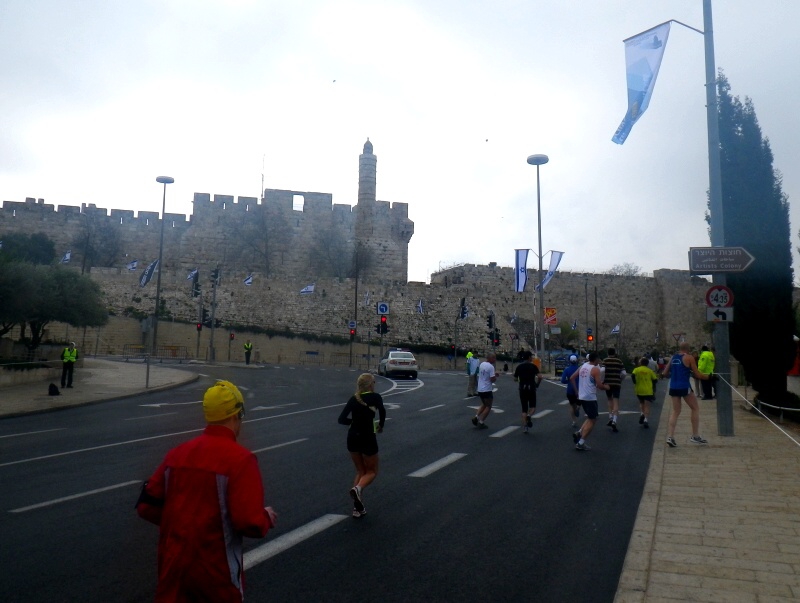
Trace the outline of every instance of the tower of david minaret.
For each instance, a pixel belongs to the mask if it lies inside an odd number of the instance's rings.
[[[355,232],[357,244],[368,251],[369,259],[364,275],[381,280],[396,282],[406,282],[408,275],[408,244],[414,231],[413,222],[408,219],[408,205],[404,203],[377,201],[376,191],[377,173],[377,158],[373,151],[373,144],[367,139],[359,159],[359,177]]]

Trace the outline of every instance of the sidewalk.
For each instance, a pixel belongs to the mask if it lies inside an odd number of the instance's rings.
[[[800,601],[800,451],[798,429],[782,427],[794,441],[762,417],[744,411],[745,401],[734,393],[734,437],[717,436],[716,401],[701,401],[700,433],[710,441],[706,447],[687,442],[690,433],[689,410],[685,403],[674,434],[679,447],[669,448],[665,444],[671,399],[664,399],[648,476],[614,603],[685,601],[751,603]]]
[[[661,413],[650,467],[614,603],[667,602],[685,601],[735,603],[772,603],[800,601],[800,444],[800,429],[785,428],[793,440],[763,418],[745,411],[741,397],[734,395],[734,437],[716,436],[716,402],[701,401],[701,432],[709,441],[709,446],[690,445],[689,411],[685,404],[676,429],[677,448],[668,448],[665,443],[671,401],[667,398],[653,408]],[[150,367],[150,388],[145,388],[146,365],[87,358],[83,369],[75,373],[74,389],[64,389],[61,396],[48,397],[46,383],[22,385],[0,390],[0,418],[126,397],[175,387],[198,379],[198,374],[157,364]]]
[[[61,389],[61,396],[48,396],[48,383],[40,382],[14,386],[0,389],[0,418],[33,413],[127,397],[168,389],[196,380],[200,377],[193,372],[167,367],[159,363],[150,365],[149,388],[145,388],[146,380],[146,365],[141,362],[120,362],[86,357],[83,369],[75,369],[73,389]],[[56,378],[54,384],[61,385]]]

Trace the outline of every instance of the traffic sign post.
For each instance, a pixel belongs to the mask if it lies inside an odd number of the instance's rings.
[[[731,289],[724,285],[714,285],[708,289],[705,297],[706,305],[709,307],[732,307],[734,299],[733,293]]]
[[[376,304],[376,310],[378,315],[388,315],[389,313],[389,307],[388,303],[384,302],[380,302]]]

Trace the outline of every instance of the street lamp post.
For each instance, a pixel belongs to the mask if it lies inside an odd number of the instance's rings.
[[[544,302],[542,282],[543,278],[542,234],[541,229],[541,215],[540,188],[539,167],[549,162],[549,156],[542,154],[534,154],[527,157],[527,163],[536,166],[537,174],[537,204],[538,226],[538,254],[539,266],[538,271],[539,293],[539,314],[538,321],[540,328],[540,335],[539,348],[540,360],[544,352]]]
[[[156,178],[157,182],[163,184],[162,208],[159,253],[157,265],[158,271],[156,288],[155,309],[153,320],[153,324],[151,348],[146,356],[147,361],[146,380],[146,387],[149,387],[150,359],[151,354],[156,352],[157,338],[158,316],[160,300],[161,279],[161,275],[163,267],[162,263],[165,213],[166,184],[174,183],[174,178],[167,176],[160,176]]]

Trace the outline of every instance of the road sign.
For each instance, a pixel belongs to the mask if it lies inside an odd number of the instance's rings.
[[[713,307],[724,308],[733,306],[734,297],[731,289],[723,285],[714,285],[708,289],[705,297],[706,305],[711,308]]]
[[[720,307],[707,307],[707,322],[733,322],[733,314],[734,308],[730,307],[718,308]]]
[[[694,274],[703,274],[737,272],[743,272],[750,266],[755,259],[748,251],[741,247],[694,247],[689,249],[689,260],[690,272]]]
[[[352,320],[350,322],[349,320],[348,326],[350,329],[354,329],[358,326],[357,325],[356,321]]]
[[[550,307],[544,307],[544,325],[553,325],[557,324],[557,309]]]
[[[588,328],[587,327],[586,332],[587,335],[592,334],[592,328]]]
[[[389,307],[388,303],[382,302],[380,302],[376,304],[377,314],[382,315],[388,315],[389,313]]]

